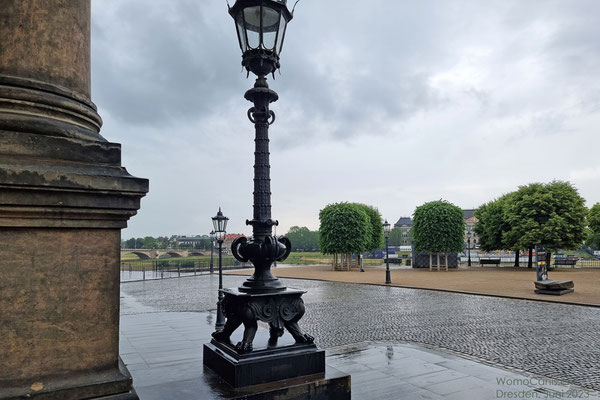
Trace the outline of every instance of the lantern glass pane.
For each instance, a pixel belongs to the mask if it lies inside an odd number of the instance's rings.
[[[226,232],[227,222],[228,222],[228,218],[224,218],[222,222],[222,231],[225,232]]]
[[[246,35],[244,27],[243,19],[241,14],[239,14],[236,19],[236,25],[239,39],[240,45],[242,52],[246,51],[248,46],[247,45]]]
[[[274,50],[277,32],[278,32],[280,16],[278,11],[272,9],[267,7],[263,7],[262,17],[263,29],[262,28],[263,36],[263,44],[264,48],[270,50]]]
[[[218,233],[218,223],[216,218],[213,218],[212,223],[213,221],[213,226],[215,234],[217,231]]]
[[[287,22],[283,14],[282,14],[280,18],[280,23],[278,29],[279,27],[277,38],[277,43],[276,54],[280,54],[282,49],[285,31],[286,26]]]
[[[246,32],[247,32],[248,47],[254,49],[258,48],[260,44],[260,6],[246,7],[243,12],[244,14]]]

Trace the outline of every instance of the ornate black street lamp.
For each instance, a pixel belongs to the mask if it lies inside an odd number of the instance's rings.
[[[471,261],[471,239],[471,231],[470,227],[467,227],[467,239],[468,257],[468,265],[470,268],[472,264]]]
[[[215,328],[217,332],[222,331],[225,324],[225,317],[223,311],[223,297],[222,274],[222,247],[224,235],[225,235],[228,218],[223,215],[220,207],[216,216],[212,218],[215,236],[219,245],[219,259],[218,263],[219,277],[219,286],[217,308],[217,318]]]
[[[386,257],[386,284],[391,284],[391,278],[389,266],[389,252],[388,243],[389,235],[391,231],[391,223],[390,225],[386,219],[383,224],[383,228],[385,237]]]
[[[314,344],[314,338],[302,332],[298,324],[305,311],[302,297],[305,291],[286,288],[270,271],[274,262],[286,260],[291,250],[291,243],[287,238],[274,236],[272,230],[279,223],[271,217],[270,169],[268,128],[275,120],[275,113],[268,107],[278,99],[278,94],[268,87],[266,76],[275,72],[280,67],[279,60],[287,25],[292,18],[292,12],[287,8],[286,0],[237,0],[229,11],[235,22],[240,47],[242,51],[242,66],[257,76],[254,87],[246,92],[244,97],[253,104],[247,114],[255,129],[253,218],[245,223],[252,226],[252,238],[241,237],[233,241],[231,248],[233,256],[241,262],[251,262],[254,266],[254,274],[235,289],[224,289],[223,307],[227,320],[223,331],[213,333],[213,340],[204,346],[204,363],[235,387],[244,386],[301,376],[321,374],[325,371],[324,351],[318,350]],[[259,320],[269,324],[268,345],[261,342],[261,347],[253,348],[253,343],[258,327]],[[244,326],[243,339],[234,346],[230,341],[231,335],[243,322]],[[278,340],[284,333],[284,327],[291,335],[296,344],[278,345]],[[233,372],[222,367],[227,363],[233,366]],[[269,374],[265,373],[264,362],[268,364]],[[233,361],[225,361],[223,357],[233,357]]]
[[[275,121],[275,113],[269,109],[269,104],[278,100],[278,94],[268,87],[266,76],[275,72],[280,66],[278,57],[281,52],[287,24],[292,18],[292,14],[288,9],[285,0],[238,0],[229,10],[230,15],[234,18],[240,47],[242,51],[242,65],[257,76],[254,87],[246,92],[244,97],[255,105],[248,110],[248,117],[255,127],[254,200],[252,220],[247,220],[246,224],[252,226],[253,234],[250,239],[243,237],[236,239],[232,244],[232,252],[235,258],[242,262],[251,261],[255,269],[254,274],[239,287],[237,291],[226,289],[225,294],[230,313],[226,310],[228,324],[222,334],[215,335],[216,340],[228,340],[231,333],[243,322],[245,327],[244,339],[236,347],[238,351],[245,352],[252,350],[252,343],[256,330],[256,319],[266,320],[260,312],[253,312],[254,321],[244,321],[242,315],[236,315],[235,310],[250,304],[257,304],[262,307],[264,302],[274,302],[276,307],[291,305],[290,311],[294,316],[288,322],[277,317],[275,321],[265,321],[271,324],[270,332],[271,340],[275,342],[283,333],[284,326],[288,329],[296,341],[300,343],[313,342],[313,338],[302,333],[296,322],[304,315],[304,305],[300,297],[304,292],[287,289],[271,272],[273,262],[285,260],[291,251],[291,242],[286,238],[273,236],[271,228],[279,223],[271,217],[270,168],[268,128]],[[251,294],[250,298],[240,294]],[[264,296],[271,293],[272,297]]]
[[[211,252],[211,257],[210,262],[209,271],[211,274],[214,273],[214,266],[213,255],[215,244],[216,236],[214,231],[212,231],[210,232]]]

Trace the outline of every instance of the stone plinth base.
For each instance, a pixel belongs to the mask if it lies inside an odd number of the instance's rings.
[[[553,290],[539,289],[538,289],[534,291],[537,294],[541,294],[558,295],[562,295],[574,292],[574,289]]]
[[[320,376],[302,377],[284,381],[280,381],[268,384],[254,386],[237,390],[238,394],[234,399],[255,400],[302,400],[306,399],[315,400],[351,400],[351,376],[329,367],[328,366],[326,374]]]
[[[24,398],[42,400],[92,399],[113,400],[140,400],[132,386],[132,378],[120,358],[118,368],[82,374],[74,374],[68,377],[47,377],[41,381],[35,382],[26,388],[22,387],[6,388],[0,390],[0,400],[16,400]]]
[[[573,281],[562,281],[546,280],[533,282],[536,288],[535,293],[538,294],[561,295],[574,292],[574,285]]]
[[[261,329],[257,336],[255,350],[249,353],[238,353],[232,343],[224,343],[213,340],[209,344],[205,344],[203,354],[204,364],[215,372],[230,385],[234,388],[245,387],[307,376],[318,376],[322,377],[325,372],[325,350],[320,350],[313,344],[295,344],[292,338],[288,336],[281,338],[275,346],[269,346],[268,341],[268,334]]]

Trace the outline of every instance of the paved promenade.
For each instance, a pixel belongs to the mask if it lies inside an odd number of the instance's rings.
[[[535,268],[491,267],[463,267],[446,271],[432,271],[391,264],[391,277],[393,286],[437,289],[522,298],[570,303],[587,304],[600,306],[600,269],[580,269],[560,268],[549,272],[550,279],[562,281],[572,280],[575,285],[575,292],[564,296],[549,296],[534,293],[534,282],[536,278]],[[356,269],[349,271],[333,271],[330,265],[296,266],[280,264],[276,269],[276,276],[281,277],[304,279],[315,279],[340,282],[381,284],[385,282],[385,267],[365,267],[365,272],[361,273]],[[253,270],[237,271],[228,273],[252,275]]]
[[[533,393],[530,398],[576,398],[577,393],[568,391],[580,387],[584,398],[595,398],[600,387],[600,350],[597,345],[597,334],[600,323],[600,309],[596,308],[379,286],[286,279],[287,286],[309,290],[304,297],[308,312],[301,322],[304,329],[316,337],[318,345],[328,350],[328,364],[352,375],[354,398],[397,398],[403,387],[407,398],[510,398],[502,393]],[[122,356],[130,367],[143,399],[149,398],[162,387],[177,391],[187,387],[181,383],[192,372],[206,374],[201,368],[201,344],[207,341],[214,322],[217,276],[201,276],[148,282],[126,283],[122,285]],[[225,276],[224,287],[236,287],[243,281],[243,277]],[[187,386],[207,381],[193,375]],[[551,377],[553,381],[540,380],[532,377]],[[215,392],[205,383],[203,387],[210,393]],[[577,385],[570,388],[559,382]],[[366,396],[373,389],[376,396]]]

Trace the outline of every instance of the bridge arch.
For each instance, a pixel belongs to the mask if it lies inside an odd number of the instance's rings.
[[[134,254],[138,256],[140,260],[141,259],[144,260],[152,258],[147,254],[142,252],[130,252],[130,254]]]
[[[184,257],[184,255],[178,252],[174,251],[168,251],[166,252],[161,254],[159,257],[160,258],[180,257]]]
[[[143,259],[143,260],[152,258],[151,254],[149,254],[149,251],[145,250],[126,249],[122,249],[121,252],[121,256],[123,256],[127,254],[135,254],[139,259]]]

